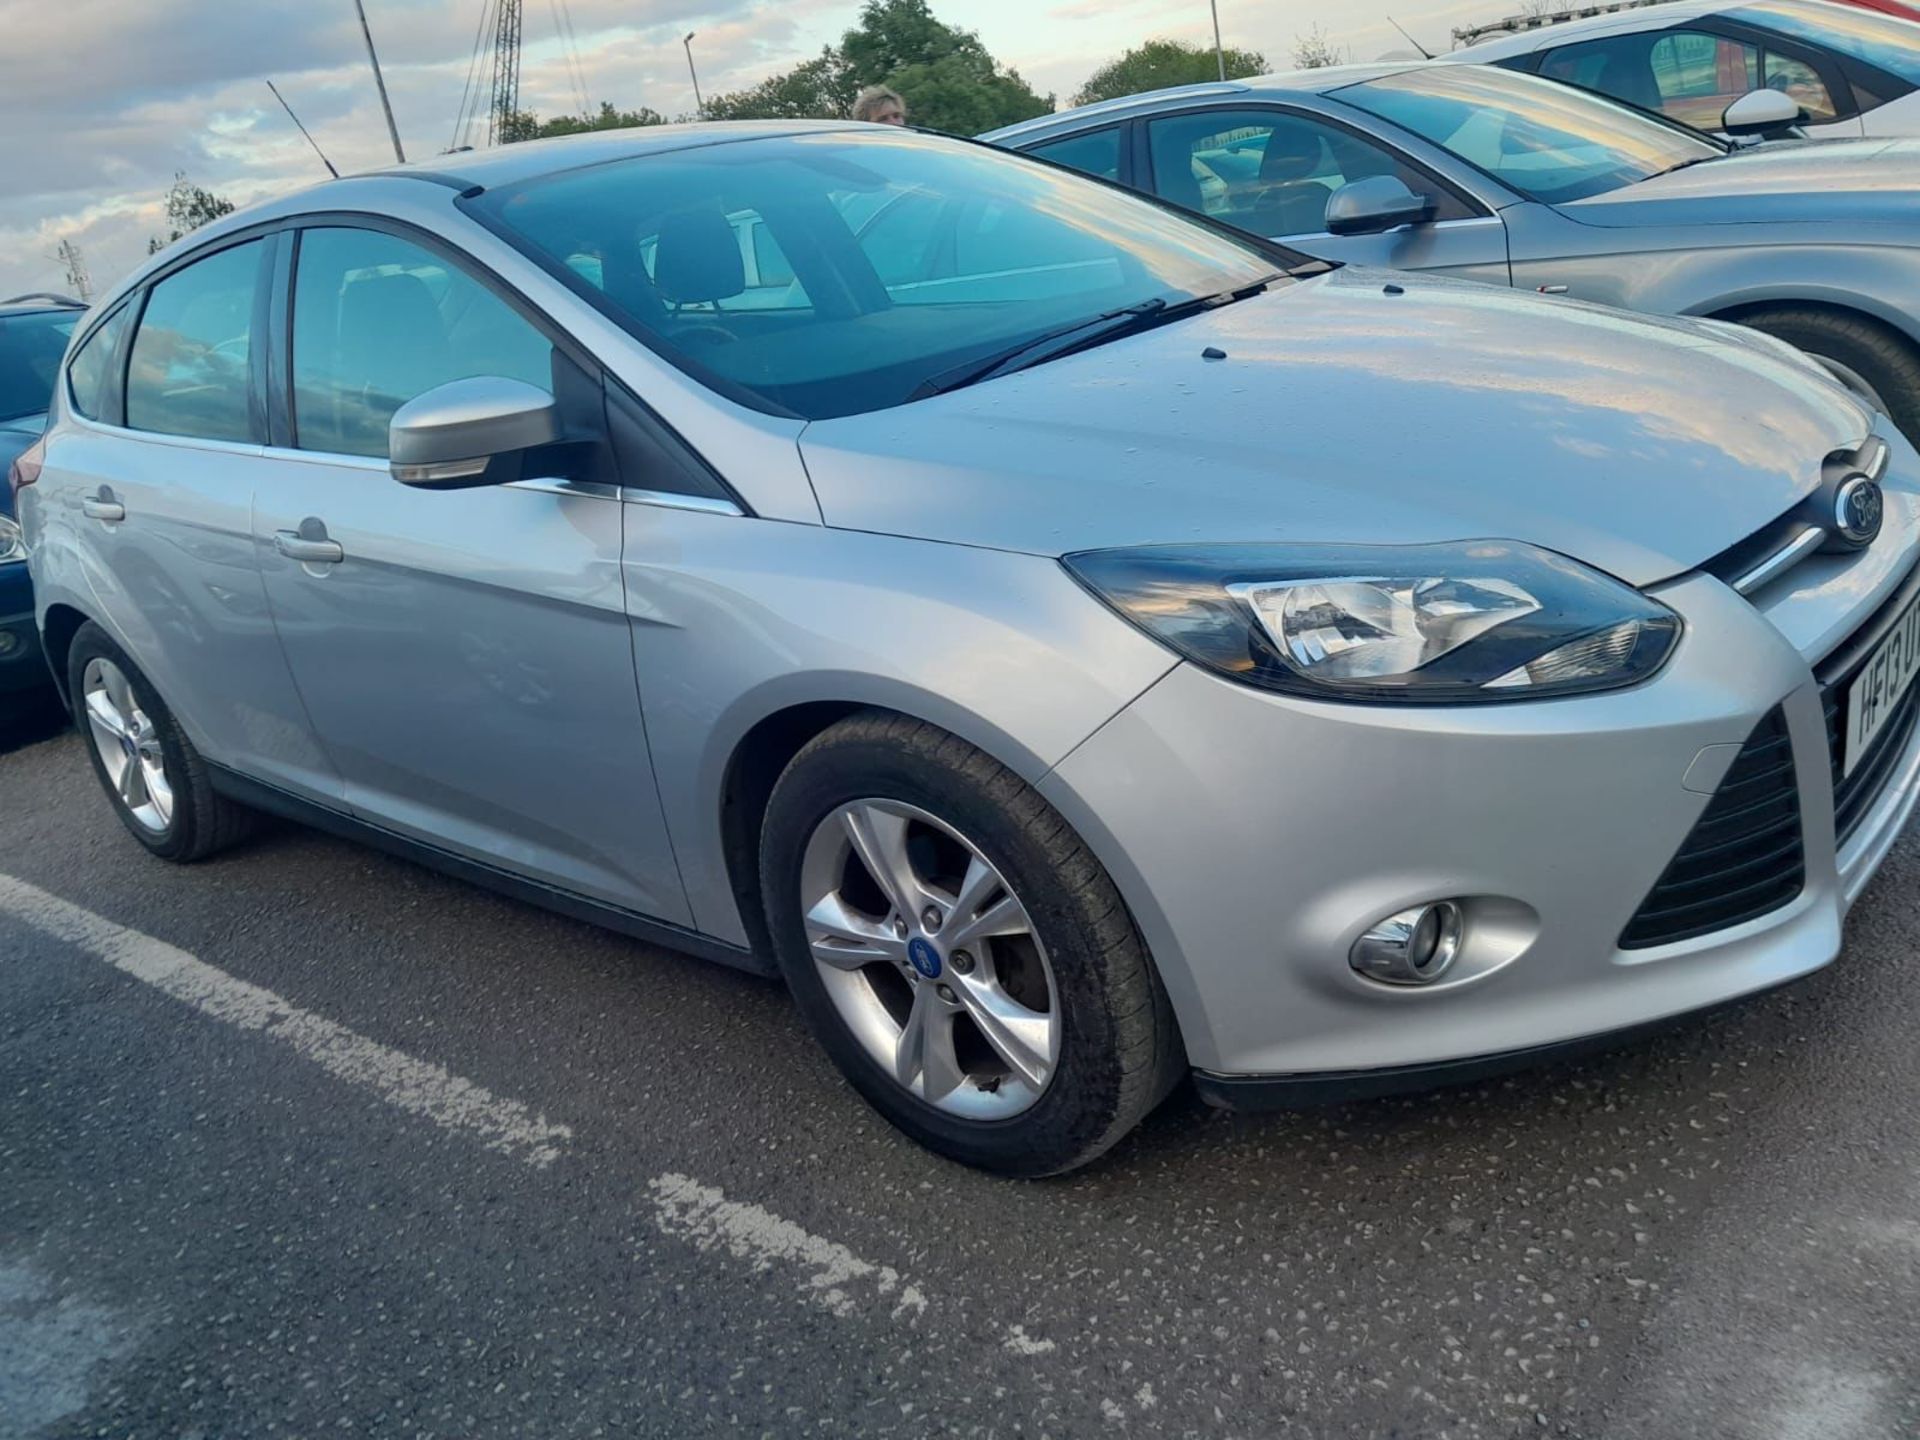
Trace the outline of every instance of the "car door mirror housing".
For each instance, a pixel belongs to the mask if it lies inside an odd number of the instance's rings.
[[[1790,134],[1807,119],[1806,111],[1792,97],[1778,90],[1765,88],[1752,91],[1735,101],[1724,113],[1721,128],[1729,136],[1779,138]]]
[[[1329,199],[1326,214],[1326,230],[1335,236],[1357,236],[1381,233],[1430,220],[1436,211],[1431,197],[1419,195],[1395,176],[1376,176],[1351,182],[1336,190]]]
[[[530,459],[555,460],[552,449],[566,441],[556,400],[549,392],[526,382],[494,375],[455,380],[427,391],[401,405],[391,418],[389,433],[390,470],[396,481],[420,488],[450,489],[492,485],[553,473],[553,465],[530,467]]]

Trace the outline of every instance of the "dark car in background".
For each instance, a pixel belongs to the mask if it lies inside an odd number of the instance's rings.
[[[36,442],[43,431],[60,362],[75,327],[86,308],[82,302],[58,295],[34,294],[0,301],[0,470],[11,472],[14,462]],[[13,485],[0,486],[0,704],[17,693],[49,687],[51,677],[42,660],[35,627],[32,593],[19,531],[13,513]]]

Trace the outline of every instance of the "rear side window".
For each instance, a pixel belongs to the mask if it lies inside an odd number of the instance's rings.
[[[1110,181],[1119,179],[1122,129],[1114,127],[1033,147],[1027,153]]]
[[[126,424],[132,428],[189,437],[239,442],[256,441],[250,406],[251,321],[264,242],[252,241],[220,251],[171,275],[153,286],[133,341],[126,386]]]
[[[407,401],[450,380],[500,375],[552,390],[552,345],[532,324],[474,278],[432,252],[388,233],[350,228],[314,228],[301,233],[294,290],[292,363],[297,444],[302,449],[383,458],[388,454],[388,426],[394,412]]]
[[[109,420],[116,418],[109,412],[114,361],[131,314],[130,306],[122,305],[89,336],[76,353],[68,368],[70,403],[79,414],[88,419]]]

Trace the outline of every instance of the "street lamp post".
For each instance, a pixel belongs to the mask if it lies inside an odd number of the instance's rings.
[[[1222,47],[1218,17],[1217,0],[1210,0],[1219,80],[1223,82],[1227,79],[1225,71],[1224,51]]]
[[[691,51],[691,42],[697,32],[688,32],[682,41],[686,51],[689,72],[696,98],[696,115],[704,120],[704,103],[700,90],[696,71]]]

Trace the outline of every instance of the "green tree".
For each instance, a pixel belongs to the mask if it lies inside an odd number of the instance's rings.
[[[1219,78],[1218,60],[1213,49],[1170,39],[1155,39],[1129,50],[1095,71],[1074,99],[1074,104],[1086,104],[1168,87],[1213,81]],[[1227,79],[1267,73],[1266,57],[1256,51],[1228,48],[1224,52]]]
[[[1342,63],[1342,57],[1337,47],[1332,44],[1316,21],[1306,36],[1297,36],[1292,58],[1296,68],[1302,70],[1331,67]]]
[[[165,211],[168,235],[150,237],[148,254],[157,253],[200,226],[233,212],[236,208],[232,202],[212,192],[189,183],[184,172],[176,172],[175,179],[166,196]]]
[[[629,111],[617,111],[610,102],[602,101],[598,113],[592,116],[562,115],[543,120],[529,112],[518,112],[499,131],[500,144],[596,131],[633,128],[663,124],[666,117],[647,107]]]
[[[839,46],[751,89],[712,97],[705,108],[710,119],[839,117],[848,114],[857,91],[870,84],[886,84],[903,94],[912,123],[966,135],[1052,110],[1053,97],[1037,95],[1015,71],[1001,68],[974,33],[947,25],[932,14],[926,0],[867,0],[857,24],[846,32]]]
[[[852,81],[842,54],[829,46],[819,56],[747,90],[708,97],[704,114],[711,119],[788,119],[845,117],[860,86]]]

